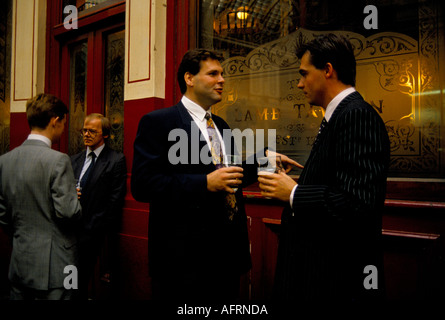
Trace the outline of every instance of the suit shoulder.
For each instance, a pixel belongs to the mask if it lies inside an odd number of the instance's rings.
[[[143,119],[150,118],[157,119],[167,117],[177,112],[178,106],[179,105],[176,105],[166,108],[155,110],[148,113],[143,116]]]
[[[75,161],[81,157],[83,153],[84,155],[85,151],[81,151],[83,152],[80,152],[76,154],[70,156],[71,161]]]
[[[212,114],[212,118],[214,122],[215,122],[218,127],[226,128],[230,128],[230,127],[224,119],[214,114]]]
[[[109,147],[108,148],[109,155],[108,156],[112,159],[116,161],[121,161],[119,160],[125,159],[125,155],[121,152],[115,150]]]
[[[367,114],[369,113],[373,115],[373,116],[377,116],[380,117],[375,109],[366,101],[364,99],[358,92],[355,92],[350,95],[344,99],[345,100],[340,103],[346,105],[342,108],[338,108],[340,112],[338,113],[345,115],[345,114],[356,113],[363,113]]]
[[[51,151],[52,157],[60,161],[65,161],[71,163],[70,157],[66,154],[56,150],[50,149]]]

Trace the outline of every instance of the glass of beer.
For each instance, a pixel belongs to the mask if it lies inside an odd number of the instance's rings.
[[[226,167],[231,167],[235,166],[238,167],[242,167],[242,159],[241,155],[225,155],[223,158],[223,165]],[[232,188],[235,192],[238,190],[238,186],[233,186]]]
[[[263,175],[275,173],[280,173],[278,172],[284,171],[284,169],[281,162],[281,156],[277,156],[273,155],[275,156],[265,157],[261,157],[257,159],[258,163],[258,169],[257,167],[258,175]]]

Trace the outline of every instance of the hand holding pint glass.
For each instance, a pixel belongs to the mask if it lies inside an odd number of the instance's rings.
[[[242,167],[242,157],[239,155],[225,155],[223,159],[223,163],[224,167]],[[238,186],[232,186],[232,188],[235,192],[238,190]]]
[[[268,152],[268,156],[264,158],[258,158],[258,180],[262,195],[268,199],[276,199],[284,201],[288,201],[291,193],[296,183],[287,173],[291,170],[292,165],[302,168],[303,166],[286,156],[273,152]]]
[[[283,171],[284,171],[281,160],[281,156],[275,155],[271,156],[258,158],[258,175],[262,175],[274,173],[279,173]]]
[[[270,175],[276,173],[283,172],[284,170],[281,163],[281,157],[274,154],[273,156],[263,157],[258,158],[258,166],[257,170],[259,179],[260,182],[260,177],[262,177],[266,175]],[[266,197],[267,199],[271,199],[271,197]]]

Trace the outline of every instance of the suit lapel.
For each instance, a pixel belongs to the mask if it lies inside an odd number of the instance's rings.
[[[313,159],[317,158],[325,152],[327,152],[326,148],[325,139],[329,139],[335,126],[335,122],[339,116],[352,100],[359,99],[363,99],[361,95],[356,91],[347,96],[342,100],[334,111],[331,117],[323,131],[321,132],[318,143],[313,145],[309,156],[305,166],[300,176],[299,181],[302,185],[306,183],[306,174],[310,180],[313,172],[309,172],[314,170],[319,171],[318,167],[319,163]]]
[[[325,125],[324,129],[320,132],[320,136],[318,139],[319,141],[325,139],[326,135],[328,135],[330,123],[331,125],[336,119],[345,107],[353,100],[358,99],[362,99],[361,95],[356,91],[350,94],[343,99],[336,108],[333,113],[330,119]],[[314,149],[318,149],[320,147],[316,145],[318,144],[314,144]]]

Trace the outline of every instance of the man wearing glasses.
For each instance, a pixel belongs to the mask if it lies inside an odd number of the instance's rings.
[[[81,131],[86,150],[71,157],[74,174],[77,180],[78,193],[84,214],[81,227],[79,254],[79,293],[80,299],[88,299],[88,285],[94,273],[96,261],[104,245],[104,241],[108,240],[108,246],[111,246],[119,224],[126,191],[126,181],[127,169],[124,155],[111,149],[106,143],[109,137],[111,128],[109,119],[100,114],[93,113],[87,116],[84,121],[84,125]]]

